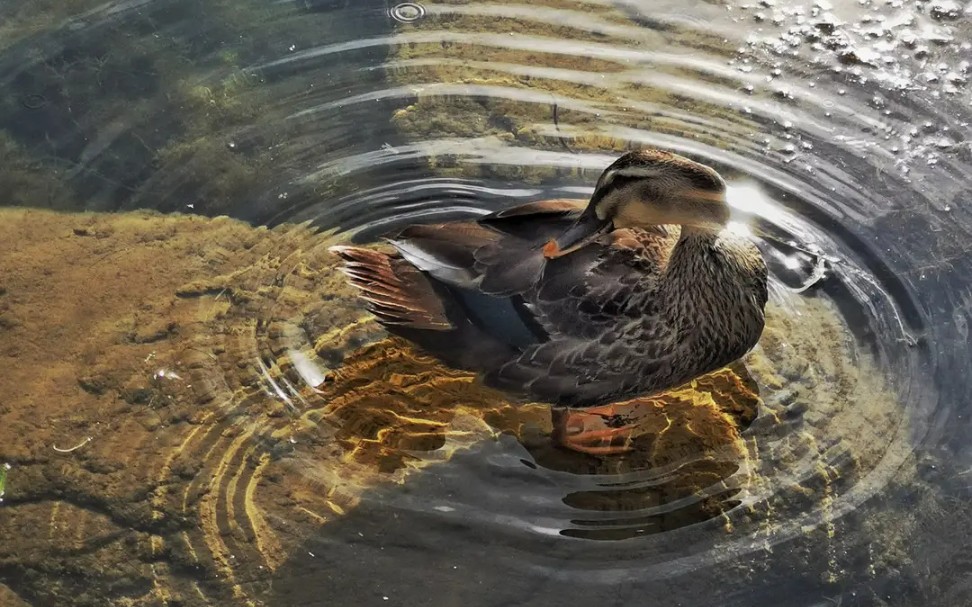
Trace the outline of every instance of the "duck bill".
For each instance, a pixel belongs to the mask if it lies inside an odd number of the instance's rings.
[[[562,234],[555,239],[548,242],[543,251],[546,258],[553,259],[569,254],[589,244],[612,228],[612,221],[598,218],[592,206],[588,206],[573,224]]]

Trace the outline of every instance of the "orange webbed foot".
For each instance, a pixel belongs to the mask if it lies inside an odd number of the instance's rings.
[[[552,412],[554,426],[553,439],[561,446],[568,449],[592,455],[602,456],[623,454],[632,451],[632,435],[641,416],[633,415],[629,406],[606,405],[584,409],[567,409],[555,408]]]

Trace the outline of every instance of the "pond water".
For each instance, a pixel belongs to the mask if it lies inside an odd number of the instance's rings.
[[[5,215],[0,247],[1,429],[0,456],[0,603],[15,605],[574,605],[972,605],[972,375],[968,327],[972,301],[972,4],[945,0],[668,1],[590,0],[383,2],[215,0],[7,1],[0,4],[0,209]],[[660,146],[708,163],[727,177],[732,211],[756,236],[772,271],[767,331],[743,364],[666,397],[661,428],[645,429],[644,450],[608,458],[566,453],[550,446],[549,410],[539,404],[520,407],[382,333],[344,284],[326,247],[337,242],[366,243],[407,224],[471,217],[531,200],[587,197],[601,170],[624,150]]]

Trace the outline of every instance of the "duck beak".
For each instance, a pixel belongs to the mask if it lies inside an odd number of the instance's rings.
[[[555,259],[577,250],[589,244],[608,231],[613,227],[612,221],[608,219],[602,219],[598,217],[592,205],[589,205],[569,228],[557,238],[548,242],[543,248],[544,256],[548,259]]]

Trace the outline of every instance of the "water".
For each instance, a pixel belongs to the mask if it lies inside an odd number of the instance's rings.
[[[0,191],[5,205],[124,213],[140,209],[235,218],[270,230],[156,218],[74,220],[47,243],[29,216],[6,235],[27,234],[34,248],[7,249],[5,267],[35,267],[38,289],[0,281],[0,322],[6,345],[5,484],[0,598],[32,604],[177,604],[544,605],[558,603],[685,605],[972,605],[968,322],[970,294],[972,6],[946,1],[747,3],[596,1],[366,3],[137,1],[102,4],[80,0],[59,4],[8,2],[0,7]],[[773,272],[768,330],[745,366],[691,392],[673,395],[637,455],[601,460],[551,449],[547,411],[539,406],[520,408],[383,335],[344,286],[325,248],[338,241],[367,242],[402,224],[473,216],[531,199],[587,196],[598,174],[621,150],[641,145],[667,147],[713,165],[728,178],[734,215],[756,233]],[[53,331],[58,325],[79,326],[127,297],[81,347]],[[72,269],[59,249],[71,231],[94,251]],[[175,280],[167,298],[141,303],[137,284]],[[79,268],[99,270],[99,283],[68,287]],[[67,305],[82,290],[102,302],[78,313]],[[740,434],[718,411],[732,405],[747,423]],[[97,410],[69,405],[77,394],[98,404]],[[50,323],[16,314],[27,303]],[[138,273],[123,264],[145,253]]]

